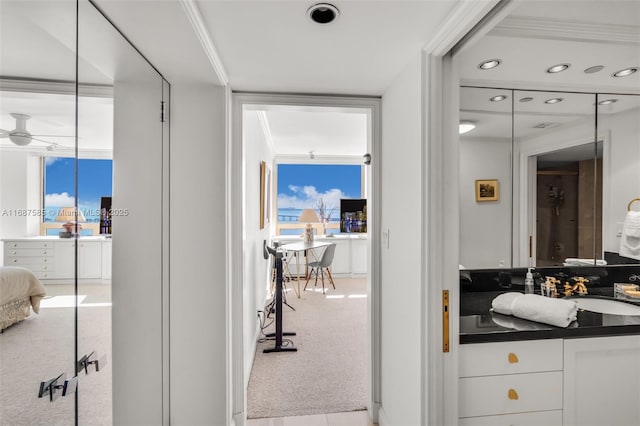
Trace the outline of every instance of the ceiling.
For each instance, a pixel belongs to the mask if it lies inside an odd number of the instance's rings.
[[[114,1],[96,0],[98,5],[169,81],[185,81],[221,84],[227,80],[234,91],[312,93],[380,96],[412,59],[417,58],[422,47],[438,33],[441,25],[459,2],[451,0],[369,1],[350,0],[333,2],[342,12],[335,22],[325,25],[312,24],[305,13],[312,2],[300,0],[281,1],[175,0]],[[610,77],[612,72],[628,66],[640,66],[640,1],[514,1],[508,8],[508,16],[487,34],[460,54],[462,83],[537,89],[566,88],[640,93],[640,73],[617,79]],[[69,20],[66,2],[43,3],[27,13],[8,13],[15,7],[33,2],[0,0],[2,25],[1,74],[5,76],[29,76],[28,70],[37,69],[49,78],[70,75],[63,60],[53,61],[70,55],[69,35],[60,28]],[[306,155],[311,150],[334,155],[346,152],[363,152],[361,146],[349,147],[349,141],[362,144],[362,137],[353,134],[356,123],[346,124],[350,119],[359,120],[357,114],[325,116],[314,122],[308,112],[292,111],[288,118],[283,111],[269,111],[264,114],[277,151]],[[25,110],[2,92],[1,97],[0,128],[12,130],[13,121],[8,112],[24,112],[35,116],[27,123],[30,131],[51,134],[62,129],[46,128],[43,123],[60,121],[54,105],[47,114],[45,104],[41,104],[37,113]],[[42,53],[53,60],[45,70],[31,63],[38,56],[23,54],[29,46],[45,47]],[[498,57],[503,61],[499,67],[484,72],[476,67],[480,61]],[[569,70],[556,74],[545,74],[546,67],[559,63],[571,63]],[[582,70],[594,65],[605,65],[602,72],[586,75]],[[93,80],[100,82],[102,77],[99,69],[95,69]],[[328,140],[341,142],[330,147]],[[4,41],[20,39],[20,44]],[[332,129],[330,136],[323,129]]]

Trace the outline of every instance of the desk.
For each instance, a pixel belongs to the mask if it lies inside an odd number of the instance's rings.
[[[300,242],[296,242],[279,246],[277,251],[288,252],[293,252],[296,257],[296,269],[297,289],[296,293],[298,298],[300,298],[300,283],[299,264],[300,266],[299,257],[299,253],[302,252],[328,246],[333,243],[329,242],[314,241],[310,243],[301,241]]]

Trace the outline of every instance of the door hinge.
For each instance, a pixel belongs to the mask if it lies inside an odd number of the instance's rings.
[[[160,103],[161,109],[160,114],[161,122],[164,123],[166,122],[166,108],[165,101],[161,101]]]
[[[449,296],[449,290],[443,290],[442,301],[443,328],[443,352],[449,352]]]

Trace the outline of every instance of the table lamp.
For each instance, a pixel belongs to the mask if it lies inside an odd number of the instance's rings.
[[[311,224],[312,222],[316,223],[320,221],[318,216],[314,209],[304,209],[299,217],[298,222],[306,222],[307,224],[305,228],[304,237],[305,242],[313,242],[314,236],[313,229]]]
[[[55,219],[56,222],[64,222],[62,226],[65,229],[58,234],[62,238],[71,238],[75,233],[76,228],[78,232],[83,228],[78,222],[85,222],[86,220],[82,212],[74,207],[62,207],[58,212],[58,214]]]

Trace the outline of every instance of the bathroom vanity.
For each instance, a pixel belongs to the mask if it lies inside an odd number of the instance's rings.
[[[495,296],[506,291],[522,291],[517,283],[509,289],[502,288],[497,274],[495,279],[480,284],[473,292],[469,286],[461,291],[459,371],[459,422],[460,426],[483,425],[580,425],[640,425],[640,315],[619,315],[579,310],[577,320],[565,329],[490,312],[491,302]],[[592,289],[596,298],[612,299],[613,289],[603,280],[599,287]],[[640,302],[621,302],[640,308]]]

